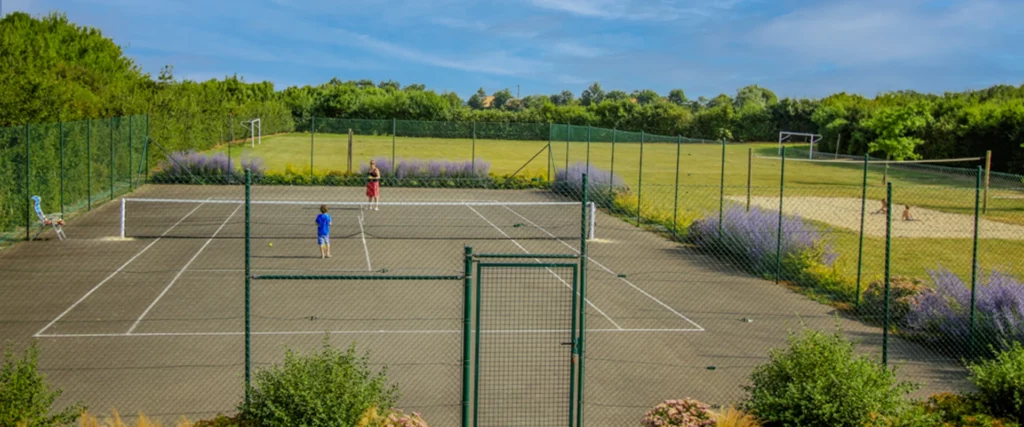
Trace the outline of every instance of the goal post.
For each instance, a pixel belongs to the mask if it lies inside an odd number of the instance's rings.
[[[779,143],[778,150],[780,157],[782,154],[782,144],[794,136],[808,138],[810,146],[808,159],[813,158],[814,145],[822,139],[822,135],[818,134],[798,132],[780,131],[779,134]]]
[[[257,144],[261,145],[262,141],[261,122],[261,118],[256,118],[241,122],[241,125],[248,128],[250,136],[251,142],[251,147],[254,148]]]

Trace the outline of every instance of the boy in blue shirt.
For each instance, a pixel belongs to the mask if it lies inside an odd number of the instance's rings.
[[[321,253],[321,258],[330,258],[330,248],[329,237],[331,222],[331,216],[327,213],[328,209],[326,205],[320,205],[320,213],[316,218],[318,237],[318,243]]]

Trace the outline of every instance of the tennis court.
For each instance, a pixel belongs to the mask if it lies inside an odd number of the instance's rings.
[[[184,415],[193,419],[232,411],[243,395],[245,308],[243,187],[148,185],[125,201],[123,224],[120,203],[110,203],[68,222],[68,241],[46,240],[19,245],[0,256],[10,285],[3,303],[3,338],[24,342],[33,336],[42,342],[41,368],[65,392],[61,402],[84,400],[96,411],[138,412],[169,420]],[[459,425],[462,413],[464,297],[463,280],[425,280],[423,276],[461,275],[466,245],[478,253],[577,255],[579,248],[581,206],[543,191],[424,189],[387,188],[379,211],[362,210],[359,188],[253,187],[251,268],[254,275],[403,275],[408,280],[253,280],[251,297],[252,363],[257,369],[283,360],[285,347],[307,352],[325,341],[344,347],[355,341],[358,351],[370,351],[372,363],[388,366],[389,378],[401,386],[403,409],[422,412],[431,425]],[[862,342],[861,351],[877,354],[881,331],[837,316],[832,309],[695,252],[598,211],[594,225],[595,237],[588,246],[585,415],[587,425],[633,425],[646,408],[668,398],[692,397],[724,405],[739,399],[749,371],[767,359],[767,349],[784,345],[787,332],[802,325],[826,329],[840,322],[846,332]],[[567,272],[545,267],[497,277],[476,306],[482,335],[479,368],[481,397],[511,400],[536,413],[539,426],[564,413],[560,379],[570,362],[564,327],[564,299],[572,295]],[[962,371],[953,362],[905,343],[890,346],[890,359],[907,362],[902,375],[928,384],[924,391],[963,388]],[[327,204],[333,217],[331,259],[320,259],[313,220],[321,204]],[[480,410],[481,425],[497,425],[505,414]]]

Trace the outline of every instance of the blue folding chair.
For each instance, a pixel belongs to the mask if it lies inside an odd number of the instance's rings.
[[[41,208],[41,198],[38,196],[32,196],[30,199],[34,201],[34,209],[40,224],[40,229],[33,235],[31,240],[33,240],[43,232],[47,226],[53,227],[59,240],[64,240],[66,236],[62,229],[64,222],[62,216],[58,214],[45,215]]]

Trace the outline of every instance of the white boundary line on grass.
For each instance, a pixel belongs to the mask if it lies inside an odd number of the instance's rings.
[[[531,254],[526,248],[521,245],[514,239],[502,230],[471,206],[466,206],[470,209],[499,232],[527,254]],[[611,318],[602,310],[587,299],[586,302],[599,313],[607,319],[614,326],[619,330],[623,329],[620,325]],[[568,283],[561,277],[549,268],[545,269],[554,276],[572,291],[573,291],[573,286]],[[534,259],[537,263],[541,263],[540,259]]]
[[[399,334],[418,335],[464,334],[464,330],[457,330],[319,330],[297,331],[278,331],[250,332],[254,336],[294,336],[330,334],[335,335],[351,334],[360,335],[395,335]],[[245,336],[245,332],[150,332],[129,334],[117,333],[47,334],[41,334],[38,338],[124,338],[147,337],[221,337]],[[602,333],[675,333],[698,332],[693,329],[588,329],[587,332]],[[480,331],[481,334],[564,334],[568,330],[560,329],[523,329],[521,330],[500,330]]]
[[[33,335],[35,337],[41,337],[43,332],[50,328],[97,290],[119,273],[125,268],[159,241],[182,222],[200,208],[204,204],[199,204],[170,227],[156,239],[137,253],[113,272],[101,281],[78,300],[69,307],[40,330]]]
[[[145,317],[165,295],[178,280],[187,269],[200,255],[227,224],[233,216],[237,213],[241,206],[238,206],[224,221],[213,234],[192,257],[179,271],[164,289],[156,298],[145,310],[132,325],[126,333],[126,335],[131,335]]]
[[[694,331],[706,331],[703,327],[696,323],[668,305],[637,286],[625,278],[618,277],[618,274],[592,258],[588,254],[587,259],[608,273],[614,275],[620,280],[660,305],[672,313],[688,322],[699,329]],[[570,249],[578,254],[580,251],[574,248],[570,245],[522,215],[505,205],[506,209],[513,213],[551,237],[554,238]]]

